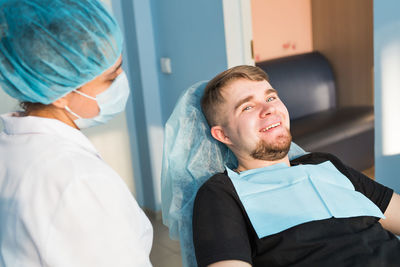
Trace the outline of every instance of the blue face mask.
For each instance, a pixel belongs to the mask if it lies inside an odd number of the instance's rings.
[[[74,122],[79,129],[87,128],[101,124],[104,124],[121,112],[125,109],[126,103],[130,93],[129,84],[125,73],[123,71],[113,82],[109,88],[95,97],[89,96],[77,90],[73,91],[79,94],[92,100],[97,101],[100,111],[98,115],[92,118],[83,118],[77,114],[72,111],[68,106],[65,106],[65,109],[70,113],[78,118]]]

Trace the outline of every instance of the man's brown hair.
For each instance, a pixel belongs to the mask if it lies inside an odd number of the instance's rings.
[[[210,81],[207,84],[204,91],[204,94],[201,100],[201,104],[202,110],[210,127],[218,125],[223,125],[224,123],[222,116],[222,112],[219,107],[224,103],[224,99],[222,95],[222,89],[229,85],[232,82],[241,79],[245,79],[253,81],[262,81],[264,80],[269,81],[268,75],[264,71],[258,67],[246,65],[239,66],[233,67],[221,73],[216,76]]]

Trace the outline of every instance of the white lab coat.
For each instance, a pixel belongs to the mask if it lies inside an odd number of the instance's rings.
[[[151,224],[119,176],[102,160],[89,140],[79,131],[57,120],[30,116],[26,117],[17,117],[10,114],[1,115],[5,129],[0,135],[0,267],[33,267],[40,266],[63,267],[114,267],[151,266],[149,258],[153,234]]]

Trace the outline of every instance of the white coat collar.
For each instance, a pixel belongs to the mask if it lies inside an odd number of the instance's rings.
[[[5,113],[7,114],[0,115],[0,119],[2,120],[4,128],[4,133],[8,135],[31,134],[45,134],[56,135],[62,138],[73,142],[87,150],[95,154],[100,157],[97,151],[93,145],[89,140],[81,131],[74,128],[58,120],[54,119],[40,117],[34,116],[21,116],[21,113],[17,112]]]

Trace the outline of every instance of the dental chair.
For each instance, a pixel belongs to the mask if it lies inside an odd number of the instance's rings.
[[[183,93],[165,126],[163,161],[161,181],[162,185],[161,191],[162,197],[162,210],[163,222],[169,229],[170,239],[179,240],[181,249],[183,266],[188,267],[193,267],[197,266],[192,238],[192,220],[193,204],[197,191],[206,180],[210,178],[213,174],[224,171],[225,165],[230,166],[237,166],[237,161],[234,155],[226,146],[212,138],[209,127],[201,110],[200,101],[207,81],[203,81],[192,86]],[[293,142],[289,152],[289,158],[293,159],[307,153]]]

